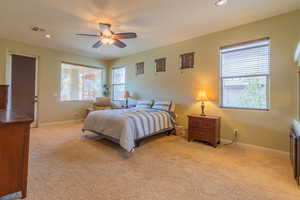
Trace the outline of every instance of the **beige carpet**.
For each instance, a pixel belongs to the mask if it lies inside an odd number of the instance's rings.
[[[228,200],[300,200],[300,188],[297,187],[293,178],[291,166],[287,156],[259,152],[234,145],[220,147],[216,149],[198,142],[189,143],[181,136],[158,136],[146,141],[135,151],[131,157],[126,157],[119,146],[104,140],[89,139],[82,137],[80,130],[81,124],[75,124],[53,125],[32,130],[30,153],[30,163],[28,195],[28,200],[87,200],[91,199],[108,200],[215,200],[223,199]]]

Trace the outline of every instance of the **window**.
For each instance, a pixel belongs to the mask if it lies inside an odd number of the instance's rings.
[[[269,109],[269,85],[270,63],[270,40],[267,38],[259,40],[221,48],[220,53],[221,62],[220,64],[221,68],[220,72],[221,76],[221,106],[231,108],[258,109],[264,110]]]
[[[139,75],[144,74],[144,62],[139,62],[141,63],[136,63],[136,75]]]
[[[125,84],[125,67],[120,67],[118,68],[113,68],[112,71],[112,100],[115,101],[120,101],[124,100]]]
[[[183,69],[193,68],[194,66],[194,54],[196,53],[192,52],[190,53],[188,53],[180,55],[180,68]]]
[[[156,66],[155,64],[155,72],[165,72],[166,70],[166,58],[159,58],[161,59],[156,59],[155,62]]]
[[[62,63],[61,66],[61,86],[60,97],[62,101],[70,101],[77,100],[75,101],[86,100],[92,100],[99,96],[102,96],[102,77],[103,70],[99,68],[84,66],[76,64]]]

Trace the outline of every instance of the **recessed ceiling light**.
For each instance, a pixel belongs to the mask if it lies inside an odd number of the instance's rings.
[[[227,2],[227,0],[217,0],[215,3],[216,6],[222,6],[226,4]]]
[[[46,34],[45,37],[47,38],[51,38],[51,35],[50,34]]]

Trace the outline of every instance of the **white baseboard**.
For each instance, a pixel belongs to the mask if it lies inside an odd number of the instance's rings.
[[[244,143],[238,142],[235,144],[251,149],[249,148],[254,149],[261,152],[270,153],[275,153],[280,154],[285,156],[289,156],[289,152],[279,150],[265,147]],[[228,143],[232,142],[231,141],[231,140],[221,138],[221,142]]]
[[[81,122],[85,119],[75,119],[77,120],[72,120],[60,121],[46,122],[39,123],[38,126],[43,126],[54,125],[59,124],[74,123]]]

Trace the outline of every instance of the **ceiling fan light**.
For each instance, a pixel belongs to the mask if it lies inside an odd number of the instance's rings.
[[[114,42],[114,40],[113,39],[109,39],[109,42],[108,42],[111,46]]]
[[[112,45],[114,42],[115,41],[111,38],[102,38],[101,41],[104,45]]]
[[[107,45],[108,43],[109,42],[107,38],[102,38],[101,41],[104,45]]]
[[[222,6],[226,4],[227,2],[227,0],[217,0],[215,3],[216,6]]]
[[[102,31],[102,34],[107,37],[111,37],[112,36],[112,32],[108,29],[106,29]]]

